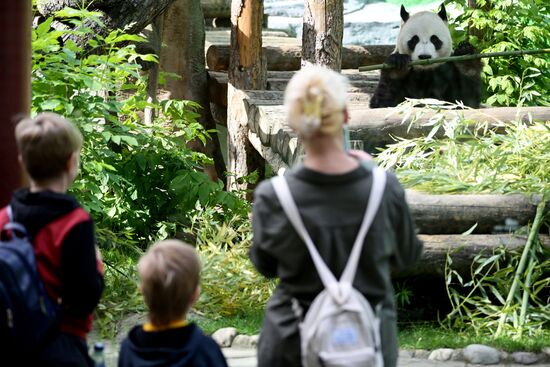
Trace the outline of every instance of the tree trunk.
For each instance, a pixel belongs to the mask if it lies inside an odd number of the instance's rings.
[[[119,28],[133,34],[141,32],[145,27],[153,22],[174,0],[74,0],[37,0],[37,8],[42,15],[49,16],[67,6],[69,6],[77,9],[84,8],[91,11],[97,11],[103,14],[102,20],[107,27],[100,27],[90,22],[85,23],[100,34],[105,34],[110,30]]]
[[[157,102],[158,82],[160,67],[159,63],[153,63],[148,71],[147,88],[147,102],[153,104]],[[148,38],[150,44],[155,54],[160,56],[161,52],[163,25],[163,21],[164,17],[161,15],[154,20],[152,24],[152,30],[151,34]],[[144,120],[145,124],[151,124],[157,112],[151,107],[149,106],[145,108],[144,115]]]
[[[527,236],[518,236],[507,234],[493,235],[420,235],[419,237],[424,243],[424,251],[420,260],[411,268],[393,275],[397,277],[405,277],[423,275],[430,275],[436,277],[442,277],[445,273],[445,266],[447,254],[452,258],[452,263],[451,268],[463,275],[469,275],[473,259],[482,252],[488,257],[492,255],[493,251],[501,247],[505,247],[507,251],[516,251],[520,250],[524,247],[527,240]],[[550,236],[541,234],[540,239],[542,244],[548,249],[550,249]]]
[[[0,71],[0,81],[2,85],[0,93],[0,155],[0,170],[4,173],[0,183],[0,207],[8,204],[13,191],[21,185],[21,173],[17,159],[18,153],[14,136],[14,118],[20,115],[30,115],[31,95],[31,1],[1,1],[0,6],[0,24],[2,28],[0,35],[0,57],[2,64]]]
[[[264,178],[265,171],[265,161],[254,148],[248,139],[247,115],[242,112],[244,107],[241,95],[237,90],[248,89],[266,89],[266,77],[265,60],[262,56],[262,38],[263,0],[233,0],[231,11],[232,24],[231,31],[231,46],[230,65],[228,73],[229,78],[228,97],[228,161],[230,174],[228,178],[228,190],[246,190],[250,199],[255,185],[247,180],[240,180],[256,171],[260,179]]]
[[[322,65],[337,71],[341,70],[342,56],[341,52],[343,36],[343,0],[306,0],[305,5],[303,21],[302,52],[302,65],[313,64],[317,64]]]
[[[356,69],[362,66],[383,63],[396,46],[389,45],[369,45],[365,46],[347,45],[342,47],[342,69]],[[266,56],[267,62],[267,70],[280,71],[292,71],[299,70],[301,66],[301,58],[302,48],[297,45],[263,46],[263,51]],[[206,58],[209,70],[214,71],[227,71],[229,64],[229,59],[230,47],[226,45],[212,45],[208,47]]]
[[[199,1],[193,0],[176,0],[167,10],[164,15],[163,28],[163,43],[167,46],[162,48],[160,59],[160,66],[163,71],[177,74],[180,78],[168,78],[165,87],[169,92],[169,98],[192,100],[202,105],[199,121],[206,130],[213,130],[217,127],[211,116],[208,94],[207,75],[204,56],[205,38],[204,21]],[[213,132],[205,147],[198,139],[190,144],[192,149],[203,152],[214,159],[215,167],[206,167],[206,171],[213,180],[224,177],[225,168],[217,134]]]

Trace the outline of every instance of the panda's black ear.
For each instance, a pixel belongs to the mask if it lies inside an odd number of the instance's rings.
[[[405,22],[409,19],[409,14],[406,10],[404,6],[404,5],[401,6],[400,15],[402,19],[404,23]]]
[[[448,21],[446,10],[444,4],[445,3],[442,3],[439,11],[438,14],[441,19],[446,22]]]

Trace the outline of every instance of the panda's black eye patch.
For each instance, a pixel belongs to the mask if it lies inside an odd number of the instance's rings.
[[[432,35],[430,38],[430,40],[433,44],[436,50],[439,50],[442,46],[443,42],[435,35]]]
[[[418,43],[419,43],[419,37],[415,35],[407,42],[407,45],[411,51],[413,51]]]

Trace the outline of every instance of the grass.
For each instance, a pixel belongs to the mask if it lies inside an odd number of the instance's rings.
[[[537,337],[527,337],[519,339],[514,339],[511,337],[506,337],[492,338],[486,335],[478,335],[471,331],[463,331],[461,332],[440,327],[437,323],[413,323],[415,324],[400,325],[399,330],[399,339],[401,348],[406,349],[423,349],[432,350],[440,348],[463,348],[470,344],[484,344],[502,350],[509,352],[520,351],[527,351],[538,352],[550,345],[550,329],[541,330]]]
[[[235,327],[239,334],[252,335],[259,334],[261,328],[263,317],[263,311],[259,310],[245,315],[237,315],[229,317],[217,317],[213,318],[194,314],[190,315],[189,320],[194,322],[203,329],[206,334],[211,334],[220,328],[229,327]]]
[[[474,331],[461,331],[452,330],[439,326],[437,322],[432,323],[414,322],[416,323],[399,324],[399,340],[401,349],[419,349],[432,350],[440,348],[463,348],[471,344],[484,344],[507,352],[522,351],[540,352],[544,348],[550,346],[550,329],[541,330],[537,337],[522,338],[518,340],[508,337],[493,338],[486,335],[476,335]],[[195,315],[189,319],[196,322],[208,335],[223,327],[235,327],[239,334],[254,335],[260,332],[263,316],[263,311],[258,311],[252,314],[229,317],[212,318]]]

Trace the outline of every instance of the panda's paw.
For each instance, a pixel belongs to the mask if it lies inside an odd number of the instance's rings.
[[[408,68],[411,61],[411,59],[410,55],[406,54],[394,53],[389,56],[386,62],[391,65],[395,68],[398,69],[403,70]]]
[[[455,56],[468,55],[472,54],[476,54],[476,50],[474,46],[472,45],[467,41],[462,41],[458,46],[454,53]]]

